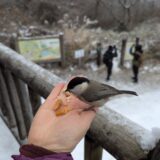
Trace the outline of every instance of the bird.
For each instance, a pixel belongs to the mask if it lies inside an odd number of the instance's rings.
[[[110,97],[122,94],[129,94],[137,96],[139,95],[136,92],[127,90],[120,90],[113,87],[109,85],[93,80],[86,77],[78,76],[76,76],[69,81],[66,88],[64,92],[68,98],[70,94],[76,95],[75,96],[86,103],[88,103],[91,107],[88,108],[91,109],[94,107],[98,107],[103,106]],[[71,110],[68,109],[70,108],[66,106],[61,108],[61,107],[59,106],[64,104],[59,100],[56,107],[57,115],[61,115],[65,114]],[[58,109],[62,108],[61,109],[61,110]]]
[[[95,104],[99,106],[99,105],[103,105],[106,101],[106,99],[110,98],[110,97],[122,94],[129,94],[133,95],[138,96],[136,92],[127,90],[119,90],[109,85],[93,80],[89,79],[86,77],[77,76],[70,80],[65,91],[70,92],[76,96],[81,100],[85,102],[87,102],[94,105]]]

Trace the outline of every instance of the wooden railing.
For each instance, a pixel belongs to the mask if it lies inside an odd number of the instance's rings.
[[[42,68],[38,65],[26,59],[14,51],[0,43],[0,106],[2,111],[1,115],[8,125],[9,127],[20,143],[24,143],[24,141],[27,137],[27,134],[29,130],[33,116],[37,109],[40,104],[39,96],[46,98],[49,94],[55,85],[63,80],[50,72]],[[126,118],[112,110],[108,108],[104,108],[99,111],[95,119],[92,124],[90,129],[87,134],[85,144],[85,160],[100,160],[102,156],[102,147],[106,150],[119,160],[160,160],[159,143],[151,152],[151,149],[143,147],[141,143],[143,136],[151,136],[150,132]]]

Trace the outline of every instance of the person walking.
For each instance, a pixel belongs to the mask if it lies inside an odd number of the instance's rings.
[[[113,62],[113,58],[116,57],[117,57],[117,50],[116,46],[112,46],[110,45],[105,53],[104,52],[103,58],[103,62],[106,66],[107,70],[107,75],[106,80],[109,81],[110,80],[110,76],[112,75]]]
[[[142,46],[139,42],[139,38],[137,36],[135,44],[131,47],[130,52],[130,53],[133,57],[132,64],[133,77],[132,78],[134,83],[138,83],[138,81],[139,69],[142,62],[142,57],[143,51]]]

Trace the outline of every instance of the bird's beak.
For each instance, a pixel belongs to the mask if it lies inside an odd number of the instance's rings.
[[[65,89],[64,92],[68,92],[68,89]]]
[[[65,85],[61,92],[67,92],[68,90],[67,85]]]

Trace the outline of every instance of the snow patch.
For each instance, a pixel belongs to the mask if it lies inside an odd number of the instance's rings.
[[[158,140],[152,133],[148,131],[148,133],[147,131],[144,135],[143,133],[140,137],[137,137],[137,139],[140,144],[142,148],[143,149],[147,151],[152,150],[156,145],[158,141]]]
[[[145,132],[140,130],[136,126],[129,126],[129,132],[132,133],[140,144],[143,149],[148,150],[153,149],[160,138],[160,118],[159,120],[160,111],[159,107],[160,101],[160,91],[158,90],[153,92],[152,92],[141,95],[138,97],[124,97],[110,101],[107,104],[108,107],[118,112],[129,119],[138,124],[146,129]],[[113,122],[120,124],[124,126],[128,126],[127,121],[122,121],[121,119],[117,119]],[[157,128],[154,127],[156,126]]]
[[[11,157],[11,155],[16,154],[20,153],[19,152],[19,145],[16,140],[13,136],[10,131],[6,126],[2,119],[1,118],[0,116],[0,160],[9,160],[13,159]]]

